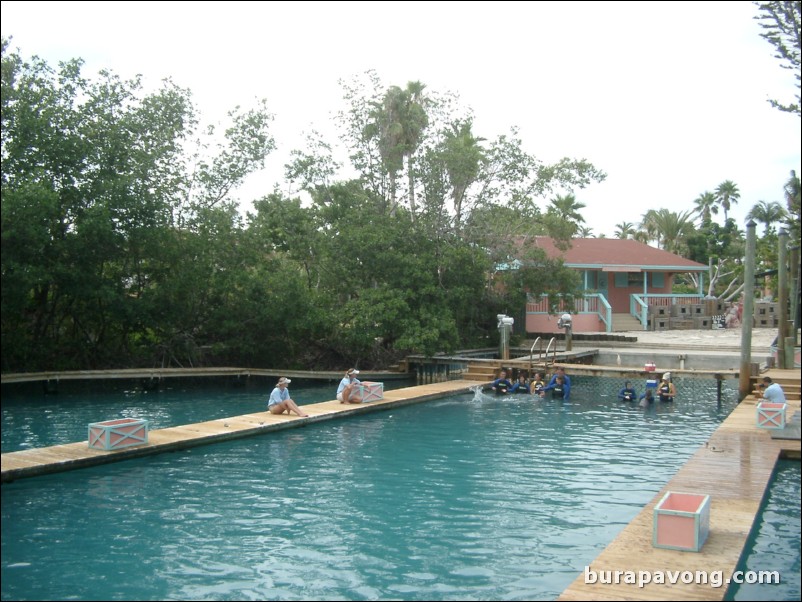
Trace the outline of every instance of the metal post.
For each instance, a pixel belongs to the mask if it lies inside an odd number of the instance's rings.
[[[754,316],[754,288],[755,254],[756,244],[755,237],[756,223],[751,218],[746,225],[746,251],[744,271],[744,300],[741,345],[741,358],[739,376],[739,402],[751,393],[751,359],[752,331]]]

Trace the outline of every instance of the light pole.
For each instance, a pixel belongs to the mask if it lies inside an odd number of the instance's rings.
[[[566,346],[566,351],[572,351],[572,316],[567,313],[563,313],[558,322],[558,328],[565,328]]]
[[[514,322],[514,318],[507,316],[504,314],[497,314],[498,326],[500,333],[500,355],[502,360],[508,360],[509,358],[510,336]]]

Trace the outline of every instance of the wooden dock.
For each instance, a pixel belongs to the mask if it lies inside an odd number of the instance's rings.
[[[103,464],[260,434],[267,432],[299,427],[343,416],[373,412],[444,397],[455,393],[468,392],[471,387],[488,384],[480,381],[456,380],[384,391],[384,399],[363,404],[341,404],[335,400],[300,406],[309,418],[286,414],[275,415],[266,411],[193,424],[149,431],[147,444],[111,451],[90,449],[86,440],[79,442],[34,449],[3,453],[0,458],[2,482]]]
[[[89,370],[12,373],[0,375],[0,383],[4,384],[34,382],[55,383],[61,381],[126,379],[150,381],[157,381],[168,378],[230,377],[235,378],[245,378],[254,377],[275,378],[282,377],[340,381],[343,376],[343,371],[318,371],[284,370],[232,367],[201,367],[197,368],[142,368],[107,370]],[[362,371],[363,380],[385,381],[389,379],[407,379],[411,376],[405,372],[391,371]]]
[[[797,434],[795,439],[780,439],[777,433],[756,427],[756,397],[750,396],[743,400],[713,434],[705,445],[700,448],[669,482],[615,539],[561,595],[559,600],[722,600],[727,592],[727,584],[737,566],[779,456],[800,458],[800,441]],[[668,491],[710,495],[711,501],[709,537],[699,553],[652,547],[654,507]],[[649,583],[642,586],[626,582],[627,570],[636,576],[643,570],[653,579],[659,573],[666,577],[663,584]],[[708,583],[699,583],[695,578],[689,583],[669,581],[671,574],[679,575],[686,571],[685,576],[703,572],[708,578]],[[800,380],[799,372],[790,370],[772,370],[767,373],[776,381],[782,378]],[[709,578],[718,570],[724,581],[720,587],[713,587]],[[789,418],[800,409],[800,400],[789,399]],[[619,583],[615,583],[615,571],[619,571]]]

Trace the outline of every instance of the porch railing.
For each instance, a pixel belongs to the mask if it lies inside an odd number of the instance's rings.
[[[574,297],[573,306],[565,302],[561,302],[554,313],[551,309],[546,295],[542,296],[538,299],[530,296],[526,306],[526,314],[545,314],[558,315],[564,313],[570,313],[574,315],[589,314],[597,315],[600,321],[604,323],[606,332],[612,332],[612,308],[603,294],[599,293],[588,293],[581,296]]]

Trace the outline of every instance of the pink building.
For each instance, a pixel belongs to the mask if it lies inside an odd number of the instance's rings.
[[[641,329],[647,326],[638,322],[638,316],[646,315],[643,304],[650,305],[650,294],[664,298],[674,297],[673,301],[702,302],[704,276],[709,267],[632,239],[580,238],[572,239],[570,248],[565,251],[558,249],[550,237],[537,237],[536,244],[546,252],[550,259],[562,259],[565,266],[578,271],[586,297],[571,309],[574,332],[586,332]],[[557,325],[557,316],[549,315],[546,304],[530,298],[526,313],[526,331],[536,333],[561,332]],[[698,273],[698,293],[691,295],[672,295],[675,274],[690,272]]]

